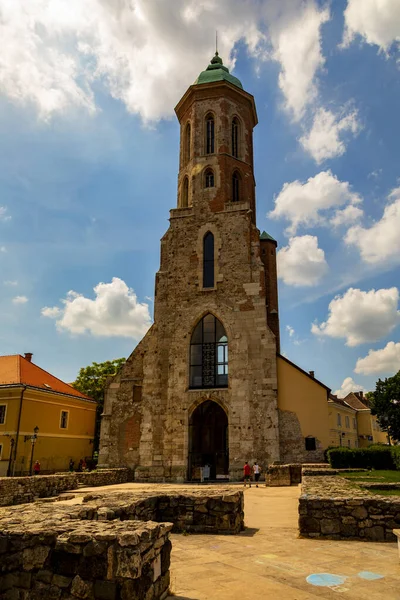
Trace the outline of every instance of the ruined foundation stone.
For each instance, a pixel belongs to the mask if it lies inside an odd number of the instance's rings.
[[[205,533],[239,533],[243,528],[243,492],[228,490],[201,490],[192,492],[144,493],[118,492],[109,494],[95,493],[87,494],[81,504],[70,505],[66,503],[43,501],[0,509],[0,600],[55,598],[69,600],[80,598],[107,600],[157,600],[165,598],[168,592],[171,544],[169,538],[169,531]]]
[[[400,497],[378,496],[356,486],[345,479],[336,475],[303,475],[302,492],[299,502],[299,531],[301,536],[318,538],[323,537],[333,539],[359,539],[367,541],[393,542],[397,539],[392,530],[400,527]]]
[[[53,475],[43,475],[27,477],[8,477],[0,478],[0,506],[5,506],[31,502],[36,498],[41,498],[55,496],[67,490],[73,490],[81,486],[92,487],[125,483],[132,480],[132,472],[126,468],[117,468],[115,469],[104,469],[87,472],[62,473]]]

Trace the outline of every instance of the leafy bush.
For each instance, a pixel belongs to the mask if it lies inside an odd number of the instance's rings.
[[[349,449],[351,448],[339,448],[328,450],[328,458],[332,468],[360,468],[382,470],[393,470],[400,467],[400,449],[387,446],[371,446],[367,448]]]

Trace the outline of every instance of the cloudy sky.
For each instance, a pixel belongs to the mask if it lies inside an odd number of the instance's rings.
[[[159,240],[168,226],[168,210],[175,206],[178,159],[178,127],[173,107],[213,55],[215,30],[218,23],[220,55],[256,100],[259,122],[255,132],[255,163],[257,186],[257,225],[278,240],[282,349],[288,357],[336,390],[372,389],[377,378],[391,375],[400,368],[400,192],[399,151],[400,129],[400,2],[396,0],[61,0],[0,0],[0,341],[0,354],[34,352],[34,362],[67,381],[73,381],[81,365],[128,355],[152,321],[154,276],[159,264]]]

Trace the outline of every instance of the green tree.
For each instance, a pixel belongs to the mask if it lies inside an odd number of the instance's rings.
[[[126,360],[124,357],[101,363],[94,362],[90,365],[80,369],[78,376],[74,383],[72,384],[74,388],[93,399],[97,402],[96,418],[94,442],[94,451],[98,451],[99,445],[100,433],[101,415],[103,411],[104,401],[104,392],[107,378],[117,373]]]
[[[396,441],[400,441],[400,370],[397,374],[384,380],[379,379],[376,384],[376,388],[369,398],[371,405],[371,413],[376,416],[381,428],[389,434],[390,438]]]

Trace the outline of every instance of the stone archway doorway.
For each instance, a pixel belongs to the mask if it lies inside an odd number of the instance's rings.
[[[189,425],[189,446],[188,469],[188,479],[192,481],[200,480],[200,468],[209,465],[210,469],[210,480],[227,479],[229,472],[229,453],[228,430],[228,418],[225,412],[220,405],[215,402],[210,400],[206,400],[199,405],[193,412],[190,418]]]

